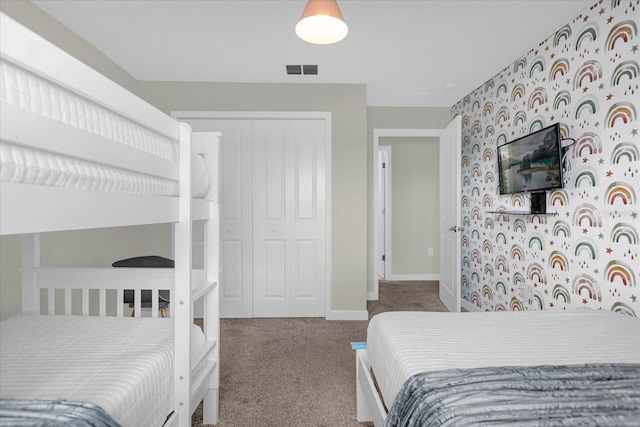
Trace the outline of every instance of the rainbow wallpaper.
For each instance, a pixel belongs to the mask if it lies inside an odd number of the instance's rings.
[[[636,317],[640,314],[640,0],[611,0],[598,2],[452,107],[452,115],[462,116],[462,216],[465,229],[462,235],[462,299],[481,310],[542,310],[586,307],[613,311]],[[572,138],[576,141],[567,151],[568,165],[565,175],[565,188],[547,192],[547,211],[556,215],[516,215],[489,211],[529,210],[529,193],[499,196],[496,147],[557,122],[564,138]]]

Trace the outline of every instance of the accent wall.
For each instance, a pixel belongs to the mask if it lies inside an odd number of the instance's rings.
[[[638,113],[640,108],[640,0],[612,0],[595,4],[453,106],[452,115],[462,115],[462,155],[462,297],[468,308],[488,311],[543,310],[582,307],[615,311],[636,317],[640,315],[640,142]],[[558,122],[563,138],[576,140],[566,151],[565,188],[546,191],[547,214],[516,215],[489,211],[529,211],[529,193],[499,195],[496,147]]]

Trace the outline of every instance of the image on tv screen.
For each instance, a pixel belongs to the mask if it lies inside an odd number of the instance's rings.
[[[542,190],[562,187],[562,174],[560,164],[560,151],[558,131],[558,126],[554,125],[498,147],[498,155],[500,179],[500,193],[505,194],[526,191]]]

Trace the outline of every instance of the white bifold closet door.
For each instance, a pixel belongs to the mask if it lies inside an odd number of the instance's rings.
[[[222,172],[221,199],[221,316],[226,317],[325,317],[325,227],[326,164],[325,153],[325,122],[321,120],[236,120],[215,120],[215,130],[222,132],[221,149],[221,168]]]

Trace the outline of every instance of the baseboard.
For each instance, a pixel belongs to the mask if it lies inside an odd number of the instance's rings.
[[[463,299],[461,299],[461,307],[465,309],[470,312],[479,312],[482,310],[473,304]]]
[[[367,310],[331,310],[326,317],[327,320],[357,320],[355,321],[364,320],[369,320],[369,314]]]
[[[385,280],[392,281],[439,281],[441,275],[437,274],[394,274],[386,276]]]

